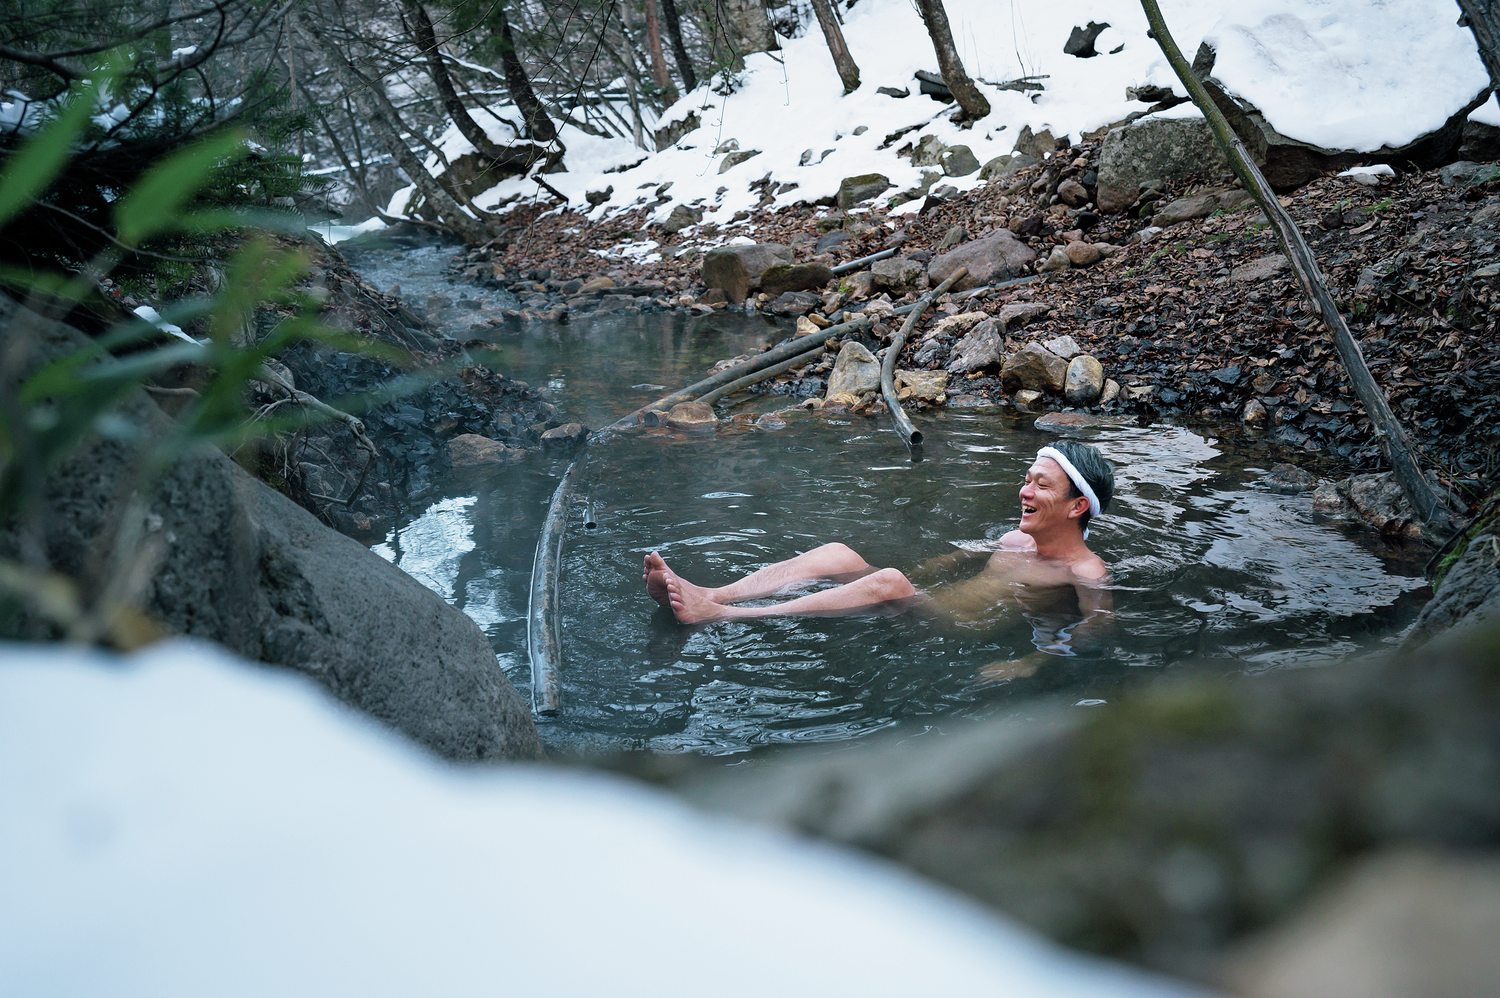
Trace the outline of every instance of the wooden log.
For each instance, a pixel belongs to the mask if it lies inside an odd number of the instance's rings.
[[[1192,98],[1207,119],[1215,137],[1228,156],[1232,168],[1267,216],[1305,294],[1318,308],[1330,332],[1335,349],[1373,425],[1378,446],[1392,468],[1403,493],[1426,522],[1453,529],[1455,514],[1421,471],[1407,433],[1392,412],[1384,394],[1371,375],[1359,347],[1321,277],[1313,253],[1277,197],[1173,40],[1155,0],[1140,0],[1156,41]]]

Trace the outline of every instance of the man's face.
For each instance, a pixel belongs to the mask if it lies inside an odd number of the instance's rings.
[[[1020,531],[1030,534],[1046,531],[1062,525],[1076,509],[1079,515],[1088,508],[1088,499],[1079,496],[1069,497],[1072,487],[1071,482],[1059,464],[1050,457],[1038,458],[1030,468],[1019,494],[1022,508],[1022,515],[1019,526]]]

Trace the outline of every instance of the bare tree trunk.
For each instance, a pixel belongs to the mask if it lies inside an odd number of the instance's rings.
[[[1452,529],[1454,513],[1422,473],[1407,435],[1369,371],[1359,347],[1322,280],[1314,255],[1277,197],[1175,43],[1155,0],[1141,0],[1155,39],[1195,103],[1204,114],[1221,148],[1225,151],[1234,170],[1265,212],[1305,294],[1319,309],[1332,337],[1333,345],[1374,428],[1377,442],[1407,499],[1427,523]]]
[[[313,50],[323,52],[348,91],[351,98],[359,107],[366,123],[390,153],[399,167],[452,231],[468,243],[486,242],[492,235],[484,225],[464,211],[455,199],[428,171],[402,138],[403,124],[389,109],[388,99],[383,105],[373,94],[379,83],[365,80],[345,57],[340,49],[318,33],[299,12],[291,12],[288,16],[293,27]]]
[[[680,19],[675,0],[662,0],[662,14],[669,38],[672,44],[675,59],[686,90],[690,92],[696,89],[698,84],[696,74],[682,38]]]
[[[664,106],[669,106],[678,99],[667,69],[661,43],[660,31],[655,0],[644,0],[647,40],[647,44],[654,78],[664,97]]]
[[[918,8],[932,41],[943,80],[953,94],[962,111],[961,118],[973,121],[987,116],[991,110],[990,104],[967,74],[958,55],[942,0],[916,0]]]
[[[828,0],[811,0],[813,9],[824,35],[837,70],[844,87],[844,93],[848,94],[858,89],[860,82],[859,70],[848,49],[838,22]]]
[[[1500,11],[1493,0],[1458,0],[1458,5],[1464,13],[1460,23],[1466,23],[1475,37],[1481,58],[1495,87],[1500,90]]]
[[[531,85],[530,80],[520,60],[503,6],[497,6],[493,14],[498,20],[501,28],[503,68],[507,85],[513,99],[523,116],[529,138],[545,143],[557,140],[557,132]]]

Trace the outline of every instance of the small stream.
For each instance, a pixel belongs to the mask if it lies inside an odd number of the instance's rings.
[[[912,463],[885,417],[789,411],[780,429],[723,423],[715,434],[685,434],[661,428],[627,434],[590,452],[585,494],[598,513],[598,529],[584,530],[581,501],[569,522],[563,569],[563,714],[542,729],[552,750],[644,749],[724,755],[776,743],[845,740],[900,723],[939,727],[998,711],[1015,712],[1040,695],[1065,696],[1083,708],[1115,698],[1133,685],[1189,671],[1221,675],[1320,664],[1389,642],[1412,620],[1427,594],[1420,568],[1372,537],[1316,522],[1309,496],[1280,496],[1259,484],[1266,459],[1180,426],[1121,424],[1084,432],[1116,464],[1116,505],[1094,525],[1090,545],[1112,566],[1112,626],[1104,639],[1018,674],[997,665],[1031,653],[1043,632],[1018,613],[997,613],[957,626],[921,614],[748,621],[684,628],[644,594],[640,559],[656,549],[687,579],[711,586],[832,539],[849,543],[872,564],[910,570],[934,557],[1000,537],[1018,518],[1017,488],[1037,449],[1056,438],[996,409],[951,409],[916,418],[927,442],[924,461]],[[536,537],[565,461],[535,454],[516,467],[455,470],[438,500],[404,520],[376,550],[468,613],[484,629],[514,684],[528,697],[527,598]],[[783,339],[791,327],[739,311],[698,317],[674,313],[590,318],[484,330],[508,358],[506,374],[539,386],[568,416],[595,428],[700,376],[711,363]],[[380,287],[399,282],[407,294],[484,295],[470,285],[445,290],[436,255],[382,266],[355,261]],[[789,401],[759,395],[733,411],[774,410]],[[482,315],[494,299],[464,311]]]

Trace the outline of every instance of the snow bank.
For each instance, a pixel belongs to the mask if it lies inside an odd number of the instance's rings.
[[[1003,994],[1013,996],[1187,996],[1188,989],[1060,951],[957,897],[869,859],[702,816],[658,792],[618,779],[544,767],[457,768],[441,764],[323,697],[305,679],[238,662],[207,646],[175,641],[128,660],[55,648],[0,645],[0,992],[17,995],[215,996],[552,994],[559,995],[822,995]]]

